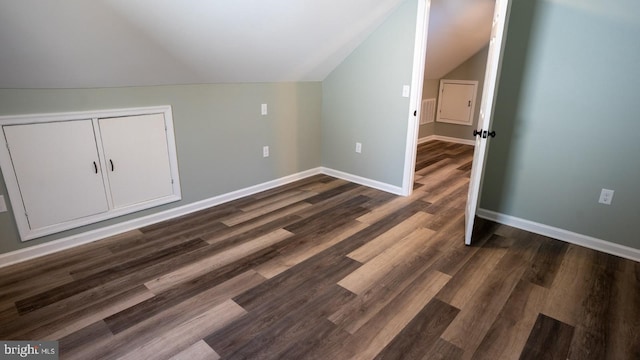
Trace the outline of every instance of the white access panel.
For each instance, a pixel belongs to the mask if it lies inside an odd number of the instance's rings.
[[[37,229],[108,211],[108,205],[96,145],[92,120],[69,121],[5,126],[3,128],[28,223],[31,229]]]
[[[103,148],[105,162],[112,202],[115,209],[162,198],[174,195],[164,115],[160,113],[148,115],[102,118],[98,120]]]
[[[455,82],[443,80],[441,84],[438,115],[438,122],[444,122],[465,125],[472,125],[473,121],[473,114],[477,85],[477,81],[475,84],[471,83]]]

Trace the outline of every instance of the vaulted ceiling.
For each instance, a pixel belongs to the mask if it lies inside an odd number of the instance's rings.
[[[425,79],[440,79],[479,51],[489,43],[495,0],[432,0],[429,22]]]
[[[191,0],[185,1],[159,0],[0,0],[0,88],[77,88],[201,83],[306,81],[321,81],[361,43],[404,0]],[[493,4],[493,0],[433,0],[427,69],[432,68],[438,72],[456,62],[460,63],[481,48],[478,44],[481,31],[477,30],[477,22],[487,10],[487,3]],[[462,61],[452,59],[462,57]]]

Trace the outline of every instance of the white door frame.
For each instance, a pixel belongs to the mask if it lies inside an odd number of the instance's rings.
[[[407,196],[412,193],[414,180],[419,126],[420,110],[419,102],[422,97],[423,82],[426,57],[429,14],[431,0],[419,0],[418,4],[411,94],[405,158],[402,194]],[[494,46],[490,46],[484,85],[482,95],[481,113],[478,127],[490,124],[502,57],[511,0],[496,0],[492,30],[492,40]],[[479,194],[484,168],[484,159],[486,155],[486,139],[477,138],[472,169],[472,180],[469,186],[469,192],[466,209],[467,223],[465,234],[465,242],[469,245],[471,238],[471,229],[473,222],[479,201]],[[491,99],[486,99],[485,94],[491,95]]]
[[[401,195],[408,196],[412,193],[415,173],[415,165],[417,153],[417,140],[419,129],[419,120],[421,117],[421,105],[425,68],[427,45],[427,38],[431,0],[418,0],[415,42],[411,89],[410,96],[410,105],[408,119],[408,127],[407,134],[403,182]]]

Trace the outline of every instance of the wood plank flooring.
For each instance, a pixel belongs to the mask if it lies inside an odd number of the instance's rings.
[[[0,340],[59,340],[61,359],[524,359],[640,359],[640,264],[490,222],[478,221],[474,246],[463,245],[464,209],[473,149],[469,146],[433,141],[419,146],[413,195],[400,197],[327,176],[316,176],[206,210],[48,256],[0,269]]]

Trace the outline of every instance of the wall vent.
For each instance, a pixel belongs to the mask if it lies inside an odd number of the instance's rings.
[[[436,104],[436,98],[432,98],[430,99],[424,99],[422,102],[421,113],[420,126],[428,123],[434,122],[435,118]]]

